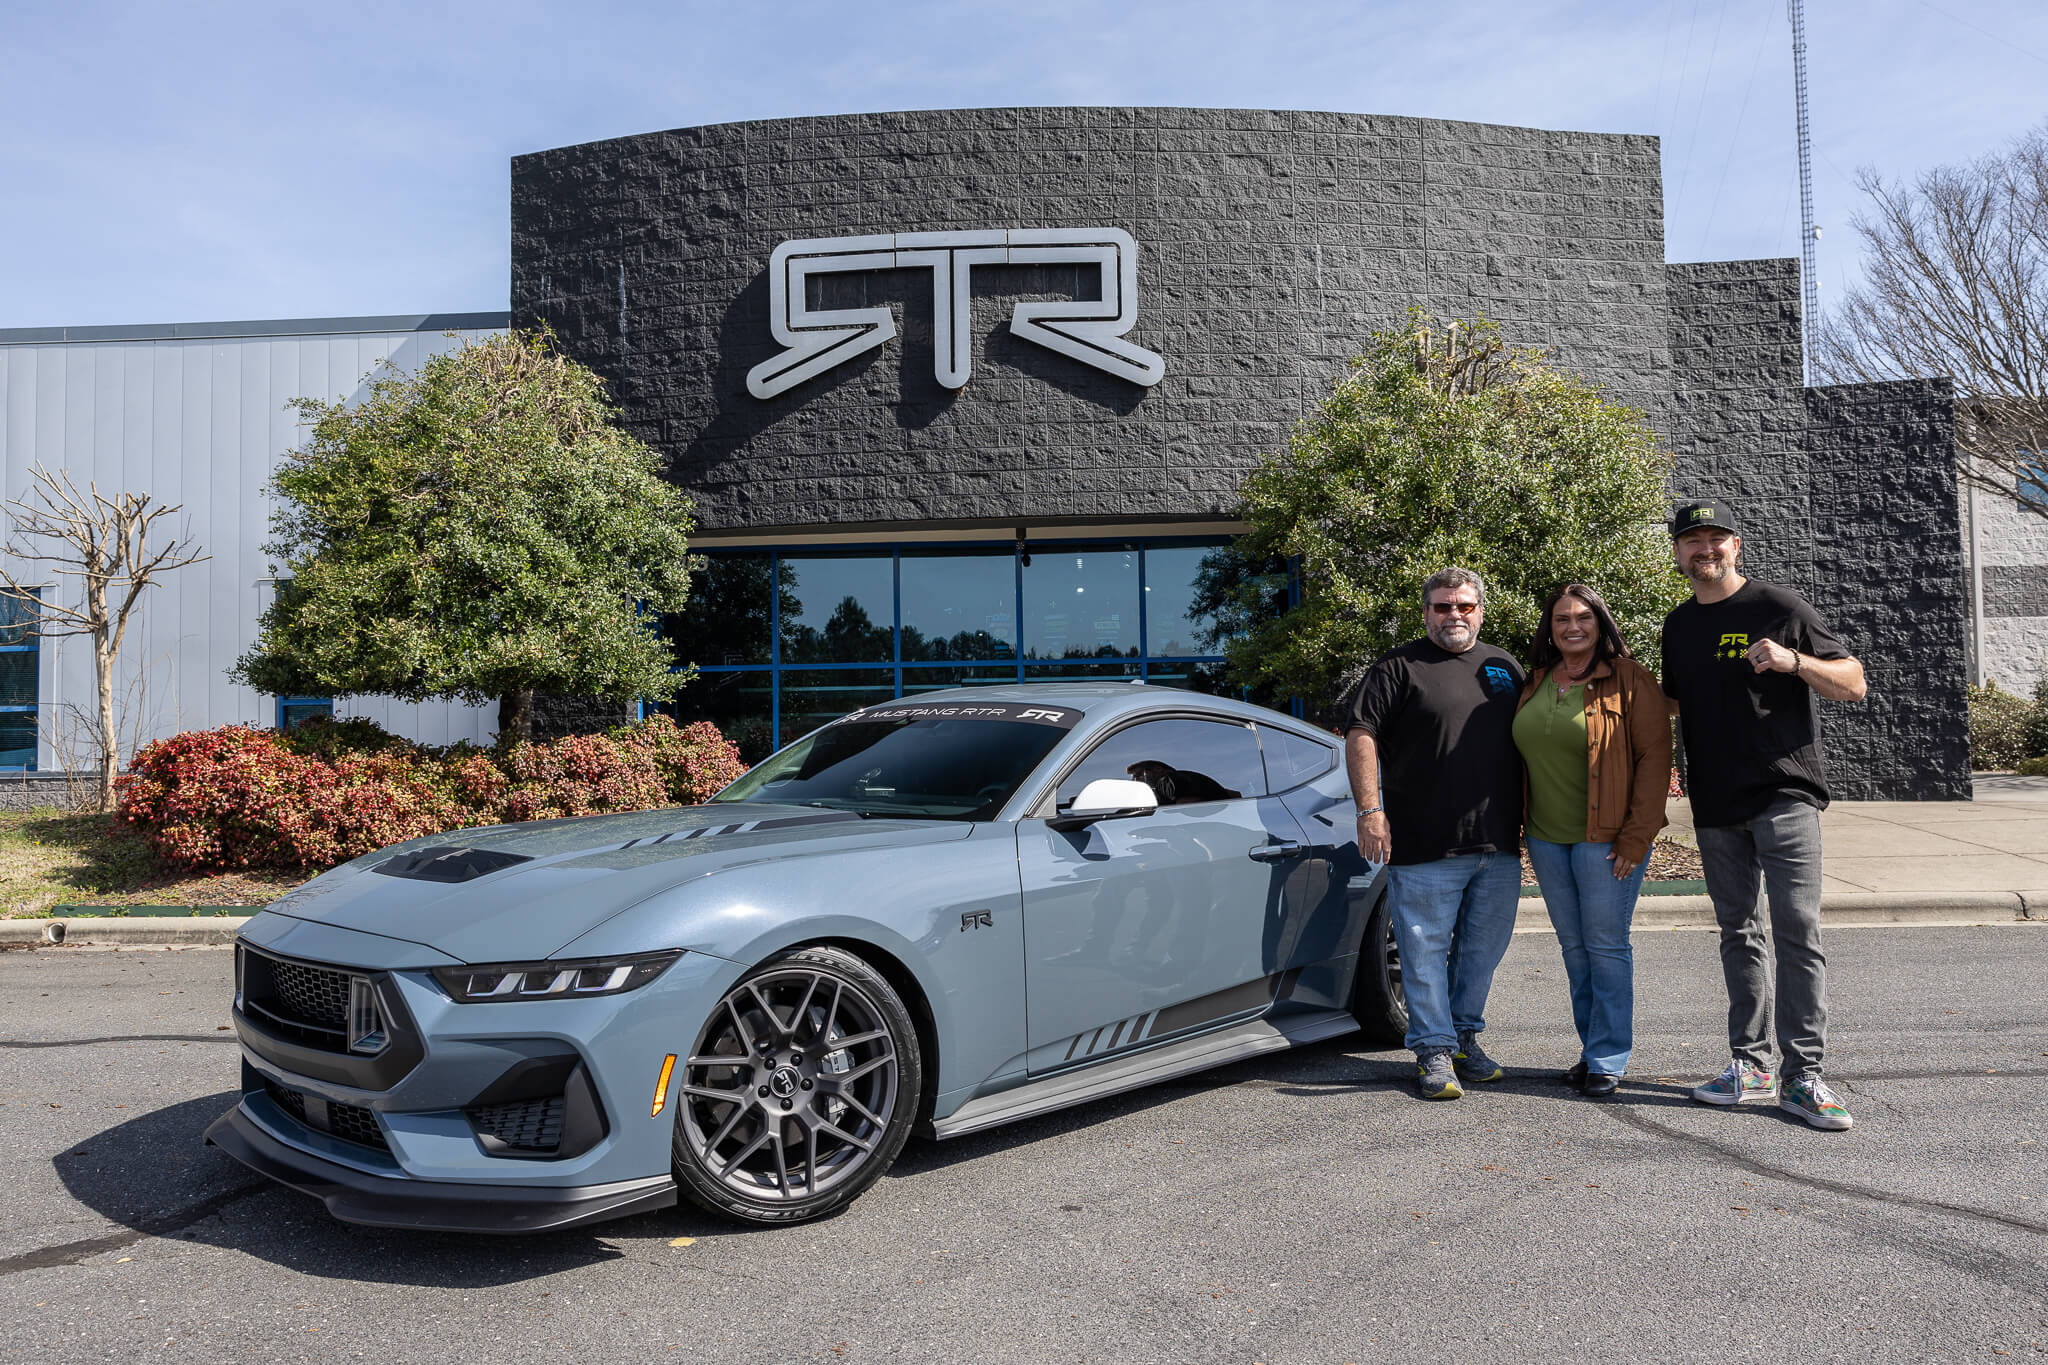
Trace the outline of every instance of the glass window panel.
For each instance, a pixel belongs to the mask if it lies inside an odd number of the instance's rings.
[[[1135,680],[1139,678],[1139,665],[1135,662],[1074,661],[1069,663],[1050,665],[1026,665],[1024,679],[1026,683],[1040,683],[1070,681],[1098,681],[1124,679]]]
[[[1275,792],[1288,791],[1331,770],[1337,762],[1337,750],[1334,744],[1326,744],[1271,726],[1258,727],[1270,789]]]
[[[751,765],[773,752],[771,673],[765,670],[731,672],[699,672],[682,689],[675,700],[658,708],[683,724],[704,720],[712,723],[739,748],[742,759]]]
[[[37,701],[37,653],[33,650],[14,650],[0,653],[0,705],[35,705]]]
[[[762,664],[770,663],[770,556],[764,552],[701,555],[699,569],[692,574],[690,595],[682,612],[664,616],[662,626],[680,662],[704,666]]]
[[[333,702],[329,699],[291,699],[280,703],[280,726],[287,731],[295,729],[314,717],[331,720],[334,713]]]
[[[796,669],[781,672],[782,742],[786,743],[859,708],[890,700],[896,696],[892,669]]]
[[[905,661],[1013,659],[1016,653],[1016,563],[1013,551],[957,553],[918,553],[905,549],[901,561],[902,657]]]
[[[1065,808],[1089,781],[1106,778],[1145,780],[1159,796],[1161,805],[1185,805],[1265,794],[1264,773],[1254,732],[1246,726],[1191,719],[1164,719],[1139,723],[1113,735],[1098,745],[1060,785],[1056,803]]]
[[[34,712],[0,713],[0,767],[13,768],[25,768],[35,765],[37,744],[36,721]]]
[[[1154,546],[1145,551],[1145,599],[1149,653],[1155,657],[1180,657],[1223,654],[1226,643],[1256,622],[1280,615],[1287,607],[1287,572],[1283,560],[1250,561],[1237,554],[1227,542],[1208,545]]]
[[[805,557],[783,556],[784,579],[781,615],[782,663],[876,662],[894,659],[894,565],[890,554],[853,556]]]
[[[1052,660],[1135,657],[1140,653],[1138,552],[1135,547],[1071,549],[1033,548],[1030,564],[1023,568],[1024,646],[1026,659]]]
[[[903,694],[907,695],[949,688],[1012,684],[1017,680],[1015,665],[962,665],[946,667],[906,667],[903,671]]]
[[[34,618],[36,604],[11,596],[0,596],[0,645],[20,645],[30,642],[29,626]]]

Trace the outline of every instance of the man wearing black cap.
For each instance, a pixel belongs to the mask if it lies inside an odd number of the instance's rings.
[[[1729,998],[1730,1065],[1719,1077],[1692,1090],[1695,1100],[1721,1106],[1772,1100],[1817,1129],[1846,1130],[1853,1120],[1820,1077],[1826,1025],[1825,964],[1818,932],[1823,863],[1819,813],[1829,801],[1813,696],[1859,701],[1867,692],[1863,669],[1805,600],[1792,590],[1746,578],[1738,571],[1742,540],[1731,508],[1717,499],[1679,505],[1670,523],[1677,565],[1692,583],[1693,597],[1668,613],[1663,630],[1663,686],[1680,718],[1693,816],[1708,889],[1720,929],[1720,951]],[[1770,937],[1775,947],[1775,993],[1759,897],[1759,875],[1767,892]],[[1783,1085],[1772,1064],[1768,1027],[1773,994]]]

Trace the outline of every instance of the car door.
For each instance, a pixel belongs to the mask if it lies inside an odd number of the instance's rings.
[[[1104,737],[1060,782],[1055,805],[1064,806],[1090,781],[1106,777],[1147,781],[1162,804],[1150,815],[1100,821],[1075,831],[1053,830],[1043,818],[1019,822],[1019,857],[1025,931],[1028,1069],[1037,1073],[1129,1048],[1263,1006],[1272,1000],[1272,979],[1282,966],[1271,959],[1285,881],[1304,841],[1299,826],[1282,802],[1268,795],[1256,734],[1247,723],[1175,715],[1139,720]]]

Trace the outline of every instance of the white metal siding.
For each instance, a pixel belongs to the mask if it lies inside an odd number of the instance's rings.
[[[117,691],[125,748],[173,733],[231,723],[275,724],[275,699],[230,684],[225,669],[251,645],[271,570],[266,555],[269,503],[263,491],[278,458],[303,440],[290,400],[305,396],[327,401],[359,398],[365,378],[387,359],[407,370],[436,354],[491,334],[476,330],[454,333],[400,332],[0,345],[0,497],[22,497],[36,461],[108,492],[148,492],[160,503],[184,505],[169,521],[213,558],[176,571],[144,597],[122,651]],[[82,638],[43,641],[39,768],[69,766],[53,743],[71,714],[91,715],[95,705],[90,648]],[[403,735],[438,745],[465,738],[487,744],[496,730],[496,705],[418,704],[366,697],[340,702],[336,714],[366,716]],[[25,581],[54,581],[31,564],[9,562]],[[57,600],[78,601],[76,581],[54,580]]]

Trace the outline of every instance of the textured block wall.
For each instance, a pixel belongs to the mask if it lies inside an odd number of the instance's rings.
[[[1970,793],[1965,684],[1968,646],[1967,584],[1957,512],[1952,398],[1947,381],[1918,381],[1809,390],[1801,386],[1798,262],[1767,260],[1670,266],[1669,295],[1673,376],[1670,439],[1678,458],[1673,497],[1720,496],[1736,505],[1743,523],[1745,573],[1793,587],[1809,599],[1865,666],[1871,693],[1863,703],[1821,703],[1831,783],[1840,799],[1968,799]]]
[[[674,476],[697,496],[706,529],[933,521],[1163,518],[1227,512],[1242,474],[1313,406],[1372,330],[1396,321],[1412,303],[1451,317],[1479,310],[1656,414],[1669,387],[1659,167],[1655,139],[1341,114],[1196,109],[998,109],[850,116],[683,129],[541,152],[512,163],[513,319],[521,327],[544,321],[615,386],[638,436],[670,454]],[[765,403],[746,393],[746,370],[781,350],[768,333],[766,263],[784,239],[937,229],[1122,227],[1139,243],[1140,314],[1129,339],[1164,356],[1166,378],[1142,389],[1008,335],[1009,308],[1018,297],[1061,297],[1073,279],[1007,266],[974,274],[974,380],[956,394],[933,379],[929,277],[902,270],[833,282],[896,308],[901,334],[889,344]]]

